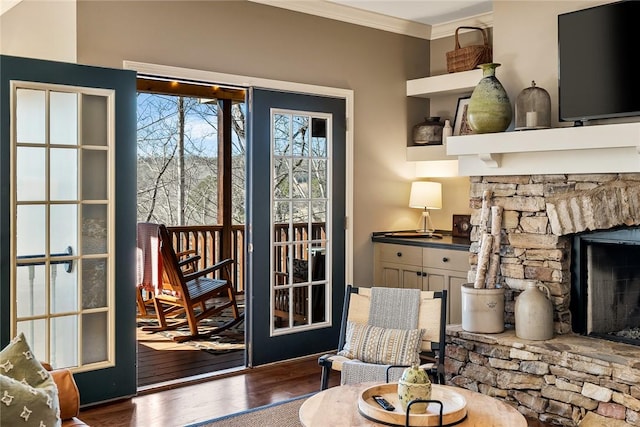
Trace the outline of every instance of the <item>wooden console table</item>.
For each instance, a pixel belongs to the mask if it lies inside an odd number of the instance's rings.
[[[339,427],[372,427],[385,425],[368,420],[358,412],[358,398],[362,391],[376,383],[367,383],[332,387],[314,395],[305,401],[301,407],[299,413],[301,423],[306,427],[324,427],[329,425]],[[455,426],[466,427],[527,427],[527,422],[524,416],[513,407],[500,400],[486,395],[461,388],[446,386],[440,386],[450,388],[463,396],[467,403],[467,417]]]

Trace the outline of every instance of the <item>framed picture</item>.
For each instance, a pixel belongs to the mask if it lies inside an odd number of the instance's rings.
[[[469,126],[467,119],[467,110],[470,99],[470,96],[462,97],[458,99],[455,117],[453,127],[453,136],[464,135],[468,135],[473,133],[472,129]]]

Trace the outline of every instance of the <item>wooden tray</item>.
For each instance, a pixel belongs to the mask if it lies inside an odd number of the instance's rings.
[[[359,412],[365,417],[371,420],[391,425],[405,426],[406,414],[402,408],[397,395],[397,383],[386,383],[367,388],[360,395],[358,401]],[[437,400],[443,402],[443,426],[451,425],[457,423],[465,418],[467,414],[465,398],[460,394],[450,389],[434,384],[432,388],[431,400]],[[440,404],[430,403],[425,414],[410,414],[410,426],[439,426],[439,416]],[[395,407],[395,411],[385,411],[373,400],[372,395],[381,395]]]

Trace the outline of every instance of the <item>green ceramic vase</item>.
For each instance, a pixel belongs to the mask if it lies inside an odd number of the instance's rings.
[[[483,71],[483,77],[475,88],[471,96],[468,107],[467,114],[469,125],[476,134],[501,132],[507,129],[511,122],[512,118],[512,107],[508,96],[504,88],[495,75],[495,69],[502,64],[494,63],[487,63],[479,66]]]

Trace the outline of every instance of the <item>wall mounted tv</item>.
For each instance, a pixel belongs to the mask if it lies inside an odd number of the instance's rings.
[[[640,46],[640,1],[629,0],[616,2],[558,15],[559,83],[559,121],[574,121],[578,125],[589,120],[619,117],[640,116],[640,81],[639,70],[635,64]]]

